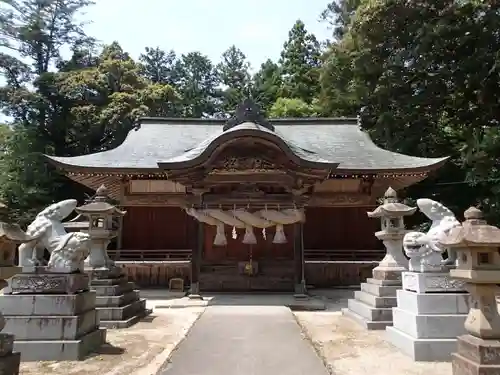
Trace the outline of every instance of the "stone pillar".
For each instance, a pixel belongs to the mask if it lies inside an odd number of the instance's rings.
[[[105,185],[96,190],[96,196],[87,204],[76,208],[77,212],[88,220],[87,232],[90,236],[91,240],[90,254],[85,261],[85,271],[90,277],[90,287],[96,294],[96,308],[98,312],[101,327],[112,328],[126,328],[136,323],[146,316],[152,313],[152,310],[146,308],[146,300],[139,297],[140,293],[133,282],[129,282],[122,269],[114,264],[107,254],[107,248],[111,240],[120,233],[120,224],[126,212],[120,210],[108,202],[108,194]]]
[[[384,329],[392,324],[392,307],[396,306],[396,291],[402,287],[401,274],[406,268],[408,263],[403,254],[403,238],[406,232],[403,218],[414,213],[416,209],[399,202],[395,191],[390,187],[386,192],[384,198],[384,203],[373,211],[368,213],[369,217],[381,219],[381,230],[375,233],[376,237],[383,241],[386,250],[386,254],[382,261],[373,270],[373,277],[367,279],[366,283],[361,283],[361,291],[356,291],[353,299],[348,299],[348,308],[343,310],[343,314],[353,319],[369,330]]]
[[[305,278],[304,271],[304,257],[303,234],[303,222],[299,222],[294,224],[294,261],[295,265],[294,280],[295,280],[294,284],[294,298],[307,298],[307,294]]]
[[[34,239],[19,245],[19,260],[23,270],[10,279],[9,287],[5,289],[5,294],[0,299],[0,307],[5,319],[5,331],[15,335],[14,350],[21,352],[22,361],[35,361],[80,360],[90,353],[98,350],[105,343],[106,331],[99,328],[99,317],[95,308],[96,298],[94,292],[89,291],[89,276],[84,273],[84,261],[90,251],[90,235],[83,233],[67,233],[61,221],[71,214],[77,206],[77,200],[70,199],[53,204],[40,212],[28,227],[27,234]],[[39,250],[49,250],[50,256],[47,266],[41,266],[43,259],[37,258]]]
[[[500,254],[498,250],[500,246],[500,229],[487,224],[481,211],[476,208],[471,207],[463,214],[466,220],[460,228],[454,229],[440,241],[448,250],[455,251],[458,262],[456,269],[450,270],[450,276],[466,282],[466,287],[471,296],[470,309],[464,325],[466,334],[457,337],[457,352],[452,354],[452,366],[454,375],[476,375],[500,374],[500,319],[495,296],[499,293],[498,285],[500,281]]]

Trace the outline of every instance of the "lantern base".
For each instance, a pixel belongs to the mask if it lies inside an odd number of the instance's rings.
[[[477,374],[486,375],[490,374],[495,375],[500,373],[500,340],[486,340],[469,335],[465,335],[457,337],[457,353],[452,353],[452,361],[453,375],[472,375]]]
[[[92,275],[90,283],[90,289],[96,292],[96,309],[98,313],[100,321],[100,327],[109,328],[127,328],[138,322],[143,318],[151,314],[152,310],[146,308],[146,300],[140,297],[140,292],[133,282],[128,282],[126,276],[122,273],[120,268],[116,267],[111,269],[93,270],[88,273]]]

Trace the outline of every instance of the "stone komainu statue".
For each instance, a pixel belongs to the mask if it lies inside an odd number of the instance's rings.
[[[45,248],[50,254],[50,258],[47,265],[47,268],[56,272],[72,273],[71,272],[83,271],[83,263],[90,251],[91,239],[88,234],[80,232],[67,233],[63,225],[62,221],[73,212],[77,205],[77,201],[73,199],[69,199],[50,205],[38,214],[35,219],[27,228],[27,234],[35,238],[33,241],[20,245],[19,250],[19,266],[26,267],[43,265],[43,255]]]
[[[425,198],[417,200],[417,205],[422,213],[424,213],[432,222],[431,226],[427,233],[419,232],[410,232],[405,235],[403,241],[403,247],[406,254],[410,259],[409,266],[409,271],[424,272],[440,272],[444,266],[454,266],[456,262],[456,254],[448,249],[448,258],[443,260],[442,253],[446,250],[440,245],[440,240],[453,228],[461,225],[451,210],[440,203],[430,199]]]

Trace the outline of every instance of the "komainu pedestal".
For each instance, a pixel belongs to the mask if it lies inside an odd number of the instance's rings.
[[[136,323],[153,312],[146,308],[146,300],[141,298],[138,290],[136,290],[134,282],[128,282],[120,267],[114,267],[108,270],[97,270],[87,271],[91,278],[91,288],[96,294],[96,306],[98,311],[101,327],[112,328],[126,328]]]
[[[464,282],[450,278],[448,272],[436,273],[403,272],[403,289],[397,291],[397,307],[393,307],[393,327],[387,327],[387,339],[393,345],[416,361],[451,361],[451,353],[456,349],[456,337],[465,333],[464,323],[469,310],[468,295],[464,288]]]
[[[99,319],[96,307],[96,296],[94,292],[89,291],[89,276],[83,273],[76,273],[70,274],[49,272],[43,267],[36,267],[32,273],[20,273],[11,278],[7,293],[0,298],[0,311],[4,313],[5,323],[5,331],[15,335],[14,350],[20,352],[23,361],[66,360],[81,360],[90,353],[98,351],[105,342],[106,331],[99,328]]]

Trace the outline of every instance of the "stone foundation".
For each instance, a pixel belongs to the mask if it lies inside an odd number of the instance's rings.
[[[464,323],[469,311],[469,295],[463,291],[464,284],[450,279],[448,273],[427,273],[403,272],[403,290],[397,290],[397,307],[393,308],[393,326],[387,328],[387,339],[393,345],[416,361],[451,361],[451,353],[456,349],[456,337],[465,333]]]
[[[367,329],[372,330],[380,330],[392,325],[393,316],[392,315],[392,307],[396,306],[396,291],[401,288],[401,283],[400,274],[391,271],[387,272],[376,268],[373,273],[377,278],[368,278],[366,283],[361,283],[361,291],[356,291],[353,299],[348,299],[348,308],[343,310],[343,314],[353,319]]]
[[[88,273],[91,278],[90,287],[96,294],[96,308],[98,312],[101,327],[112,328],[126,328],[136,323],[146,316],[152,313],[152,310],[146,309],[146,299],[140,299],[139,290],[136,290],[134,283],[128,282],[126,277],[122,272],[120,268],[117,267],[110,270],[90,271]]]
[[[457,337],[458,350],[457,353],[452,353],[452,361],[453,375],[496,375],[500,374],[500,340],[485,340],[467,334]]]
[[[99,320],[96,308],[96,296],[94,292],[88,291],[88,276],[84,274],[54,274],[37,272],[37,274],[20,274],[13,277],[10,284],[10,292],[19,294],[6,294],[0,297],[0,309],[3,313],[5,321],[4,331],[14,335],[14,350],[21,353],[22,361],[69,360],[80,360],[89,354],[98,350],[105,343],[106,333],[105,329],[99,329]],[[42,293],[46,289],[50,293]],[[81,288],[86,284],[86,290]]]

